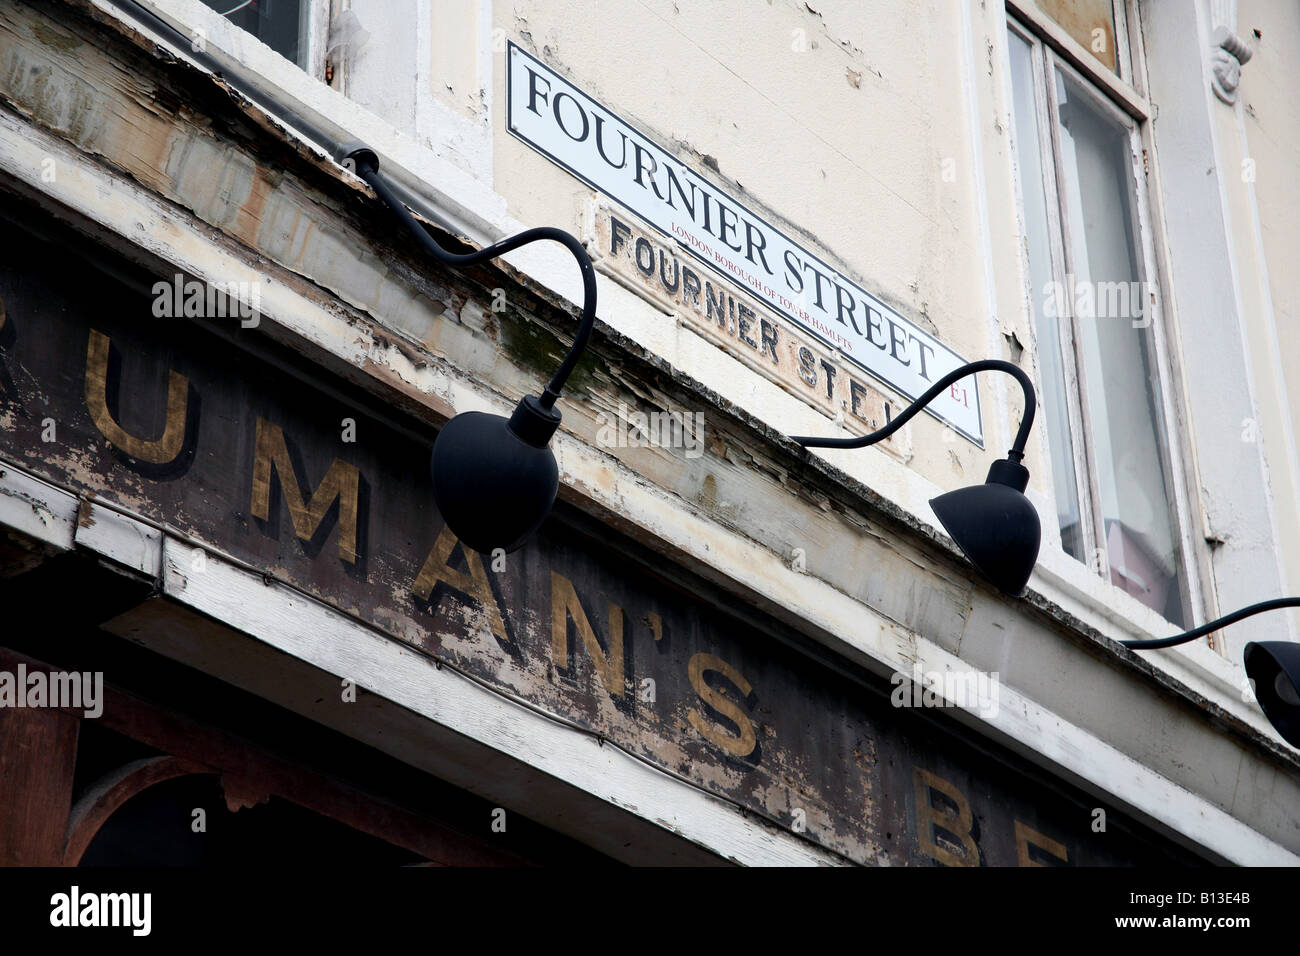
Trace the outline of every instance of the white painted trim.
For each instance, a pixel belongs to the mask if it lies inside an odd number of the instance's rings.
[[[307,65],[304,70],[311,76],[323,82],[330,23],[330,0],[307,0],[307,22],[305,32]]]
[[[74,545],[78,507],[78,498],[36,478],[0,459],[0,524],[49,546],[62,550],[70,550]]]
[[[494,180],[494,127],[491,121],[492,83],[491,9],[483,10],[484,0],[477,2],[473,36],[464,38],[466,43],[473,43],[477,48],[478,82],[484,93],[483,103],[471,121],[434,96],[432,70],[433,38],[443,26],[440,15],[445,9],[440,4],[417,0],[416,62],[412,65],[416,79],[414,111],[415,135],[420,143],[432,145],[436,152],[455,155],[457,164],[485,186],[492,187]]]
[[[966,105],[967,142],[969,147],[976,206],[975,210],[983,290],[983,309],[988,335],[988,356],[1002,357],[1002,349],[990,222],[987,198],[987,187],[983,157],[984,140],[981,129],[977,71],[975,63],[970,3],[958,3],[960,11],[959,41],[961,49],[961,93]],[[996,411],[996,434],[985,435],[985,447],[993,450],[1001,457],[1002,449],[1010,447],[1011,426],[1009,392],[1016,384],[1007,376],[988,377]]]
[[[539,770],[740,864],[755,866],[838,865],[846,861],[808,842],[739,814],[732,805],[660,772],[614,747],[602,747],[596,737],[565,726],[457,674],[397,642],[287,588],[267,587],[260,578],[211,556],[202,574],[189,572],[188,551],[168,539],[163,548],[163,593],[188,607],[226,623],[273,648],[359,686],[477,742],[522,761]]]
[[[1256,421],[1260,420],[1258,392],[1255,380],[1249,331],[1246,325],[1241,275],[1234,238],[1231,210],[1223,173],[1223,155],[1214,114],[1220,106],[1217,96],[1213,95],[1213,67],[1209,57],[1202,56],[1200,60],[1202,75],[1200,93],[1210,117],[1208,122],[1214,165],[1210,173],[1216,186],[1224,232],[1224,250],[1231,281],[1234,309],[1234,324],[1240,340],[1242,358],[1240,373],[1248,396],[1252,415]],[[1261,482],[1260,491],[1271,541],[1275,543],[1281,539],[1271,485],[1268,479],[1268,463],[1262,440],[1253,444]],[[1199,50],[1210,49],[1210,33],[1205,22],[1203,5],[1197,3],[1195,19]],[[1291,639],[1295,640],[1295,630],[1290,613],[1273,617],[1276,622],[1266,626],[1282,628]],[[1279,584],[1283,582],[1285,570],[1279,561],[1274,568]],[[1239,114],[1242,108],[1239,100],[1232,108]],[[1281,595],[1261,595],[1260,600]]]
[[[1006,685],[999,685],[997,708],[989,708],[986,701],[949,701],[949,707],[967,713],[969,723],[990,727],[1010,742],[1033,740],[1041,743],[1037,751],[1067,774],[1076,775],[1103,794],[1141,793],[1146,797],[1140,807],[1126,806],[1127,811],[1135,810],[1234,863],[1251,866],[1300,866],[1300,857],[1256,832],[1244,823],[1160,775],[1092,735],[1068,723]],[[970,665],[927,640],[917,639],[917,661],[923,672],[970,673]],[[996,710],[990,717],[980,713],[980,708]]]
[[[1112,72],[1092,56],[1091,52],[1069,34],[1047,14],[1038,9],[1032,0],[1006,0],[1016,16],[1052,47],[1053,51],[1090,80],[1092,84],[1105,90],[1110,100],[1118,103],[1129,116],[1139,121],[1147,120],[1153,112],[1149,100],[1130,78]],[[1122,52],[1117,29],[1117,61]],[[1133,27],[1127,26],[1126,34],[1131,35]],[[1125,45],[1131,47],[1126,36]],[[1125,7],[1121,15],[1128,11]]]
[[[1289,482],[1300,496],[1300,452],[1297,448],[1295,425],[1290,416],[1289,391],[1281,361],[1282,351],[1277,334],[1277,324],[1255,184],[1253,180],[1245,182],[1249,198],[1251,235],[1259,272],[1259,293],[1265,313],[1263,323],[1268,339],[1268,356],[1280,405],[1279,421],[1284,447],[1279,450],[1279,457],[1283,458],[1290,473]],[[1242,155],[1248,158],[1251,154],[1244,116],[1243,100],[1239,97],[1233,108],[1235,121]],[[1279,564],[1287,593],[1294,593],[1300,589],[1300,579],[1292,580],[1284,563]],[[1295,623],[1296,615],[1287,615],[1289,639],[1300,642],[1300,634]],[[1275,534],[1280,534],[1275,512],[1273,516]],[[1267,469],[1268,462],[1266,454],[1263,462]],[[1300,510],[1300,497],[1295,504]],[[1294,569],[1296,574],[1300,576],[1300,569]]]
[[[112,562],[156,580],[160,575],[162,555],[162,532],[115,509],[108,508],[89,500],[81,500],[74,541],[76,546],[93,551]]]

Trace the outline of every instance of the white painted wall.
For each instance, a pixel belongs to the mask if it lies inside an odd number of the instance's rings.
[[[1237,153],[1243,162],[1250,159],[1254,182],[1243,176],[1234,191],[1234,242],[1252,267],[1249,285],[1243,280],[1244,291],[1251,299],[1247,325],[1260,407],[1261,438],[1274,498],[1279,549],[1287,594],[1300,594],[1300,458],[1297,454],[1297,432],[1300,428],[1300,280],[1295,267],[1300,261],[1300,76],[1296,56],[1300,46],[1300,5],[1241,0],[1238,6],[1238,32],[1255,52],[1243,70],[1240,100],[1232,113]],[[1293,638],[1300,633],[1300,611],[1292,613]]]

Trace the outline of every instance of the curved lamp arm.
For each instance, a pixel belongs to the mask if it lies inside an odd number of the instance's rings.
[[[980,371],[1000,371],[1012,375],[1020,383],[1025,397],[1024,410],[1014,442],[1006,458],[993,461],[984,484],[949,492],[931,500],[930,505],[938,520],[975,568],[1003,592],[1014,597],[1023,593],[1035,565],[1041,538],[1040,522],[1037,513],[1024,494],[1030,475],[1022,463],[1024,451],[1037,406],[1033,382],[1022,368],[1004,360],[990,359],[971,362],[944,375],[882,429],[854,438],[831,438],[808,436],[790,436],[804,447],[863,448],[889,437],[953,383]]]
[[[946,389],[966,376],[983,371],[994,370],[1011,374],[1021,385],[1025,398],[1025,406],[1018,431],[1008,457],[1013,463],[1023,460],[1024,449],[1035,415],[1036,399],[1032,381],[1022,368],[1004,360],[988,359],[969,363],[954,370],[940,379],[882,429],[854,438],[830,438],[807,436],[789,436],[804,447],[857,448],[869,446],[890,436]]]
[[[1300,597],[1287,597],[1262,602],[1245,607],[1179,635],[1157,639],[1120,641],[1124,646],[1136,650],[1158,649],[1174,646],[1194,640],[1214,631],[1256,614],[1271,610],[1293,607],[1300,607]]]
[[[378,169],[378,157],[374,150],[362,143],[341,143],[305,116],[287,107],[234,66],[221,62],[137,0],[114,0],[115,4],[138,22],[167,39],[187,57],[197,62],[273,115],[331,153],[336,162],[351,165],[355,171],[397,215],[420,244],[438,260],[449,265],[464,266],[500,256],[534,241],[551,240],[565,245],[578,262],[583,278],[584,306],[575,340],[549,383],[536,403],[540,408],[540,420],[551,419],[551,409],[587,344],[593,328],[597,301],[595,274],[590,258],[580,242],[569,233],[550,227],[530,229],[472,253],[464,254],[450,253],[437,244],[412,216]]]
[[[597,293],[595,273],[590,257],[578,239],[569,233],[554,227],[532,228],[471,253],[462,254],[452,253],[442,248],[415,219],[378,170],[378,158],[374,151],[361,144],[351,144],[342,149],[336,158],[341,162],[351,160],[356,172],[394,212],[420,244],[439,261],[452,266],[467,266],[498,257],[534,241],[551,240],[564,245],[577,261],[582,275],[584,291],[584,302],[578,330],[572,345],[540,397],[542,409],[551,409],[589,341],[593,329],[597,302]]]

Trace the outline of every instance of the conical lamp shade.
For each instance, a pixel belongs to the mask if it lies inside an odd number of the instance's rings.
[[[518,409],[513,419],[481,412],[465,412],[452,418],[437,437],[431,458],[434,498],[444,520],[463,545],[486,555],[499,547],[508,553],[520,547],[548,515],[558,491],[558,467],[547,442],[555,426],[551,426],[539,446],[520,437],[517,422],[521,413]],[[560,417],[552,412],[556,425]]]
[[[1300,671],[1300,644],[1288,642],[1251,642],[1246,645],[1244,652],[1244,665],[1248,678],[1252,681],[1256,698],[1269,721],[1291,746],[1300,747]]]
[[[979,572],[1006,594],[1016,596],[1022,594],[1034,568],[1040,544],[1041,530],[1038,514],[1023,493],[1023,482],[1019,488],[1007,483],[1007,466],[1023,472],[1026,483],[1028,475],[1021,466],[1003,460],[995,463],[985,484],[952,491],[931,500],[930,505],[944,528]]]

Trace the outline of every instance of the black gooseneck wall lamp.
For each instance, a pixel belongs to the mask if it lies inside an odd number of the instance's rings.
[[[434,498],[445,521],[462,544],[485,554],[499,548],[509,553],[521,546],[541,524],[553,505],[558,489],[558,468],[549,444],[562,419],[554,403],[591,337],[597,303],[595,272],[589,256],[577,238],[560,229],[548,227],[530,229],[471,253],[457,254],[443,249],[414,218],[380,173],[376,153],[362,144],[348,144],[338,150],[337,161],[348,164],[392,210],[418,242],[440,262],[460,268],[498,257],[535,241],[550,240],[563,244],[579,263],[584,287],[584,304],[575,340],[541,395],[525,395],[509,418],[477,411],[458,413],[443,427],[435,442],[431,458]]]
[[[1025,411],[1008,458],[993,462],[985,484],[952,491],[932,499],[930,504],[941,523],[974,566],[1000,590],[1015,597],[1022,593],[1035,565],[1040,543],[1040,525],[1037,513],[1024,495],[1029,473],[1021,463],[1035,411],[1035,395],[1031,380],[1021,368],[1003,360],[984,360],[965,365],[944,376],[884,428],[857,438],[844,439],[792,436],[793,440],[807,447],[858,448],[869,446],[890,436],[946,388],[967,375],[984,370],[1000,370],[1016,376],[1025,394]],[[1284,740],[1300,749],[1300,644],[1285,641],[1249,642],[1243,651],[1243,664],[1262,712]],[[1285,597],[1250,605],[1183,633],[1166,638],[1121,641],[1132,650],[1160,649],[1186,643],[1255,614],[1278,609],[1300,607],[1300,597]]]
[[[1035,565],[1041,536],[1039,516],[1024,494],[1030,473],[1021,463],[1037,405],[1032,381],[1023,369],[1007,361],[992,359],[966,363],[943,377],[880,430],[859,437],[842,439],[801,436],[790,436],[804,447],[863,448],[889,437],[938,395],[966,376],[991,369],[1014,375],[1024,391],[1025,407],[1017,434],[1006,458],[993,461],[984,484],[951,491],[929,501],[932,509],[946,530],[974,566],[1000,590],[1014,597],[1022,594]]]
[[[1256,699],[1268,720],[1285,740],[1293,746],[1300,747],[1300,644],[1289,642],[1249,642],[1243,650],[1244,668],[1253,686]],[[1121,641],[1126,646],[1135,650],[1159,649],[1186,643],[1255,614],[1277,609],[1300,607],[1300,597],[1286,597],[1253,604],[1178,635],[1157,639]]]
[[[434,258],[447,265],[466,266],[491,259],[535,241],[550,240],[563,244],[577,259],[584,283],[584,306],[574,342],[541,396],[525,395],[509,418],[477,411],[457,414],[444,426],[434,444],[431,465],[435,501],[445,521],[462,544],[482,553],[516,550],[535,532],[552,508],[558,489],[558,468],[548,443],[562,420],[553,404],[591,337],[597,302],[595,274],[589,255],[575,236],[554,227],[533,228],[469,254],[455,254],[443,249],[415,219],[378,170],[378,155],[364,143],[340,146],[334,158],[355,170]],[[1009,456],[993,463],[984,484],[943,494],[929,502],[937,517],[973,565],[999,589],[1015,597],[1022,593],[1036,563],[1041,533],[1038,515],[1024,494],[1030,473],[1021,463],[1037,405],[1032,382],[1022,368],[1002,360],[983,360],[961,366],[940,379],[882,429],[857,438],[845,439],[791,436],[804,447],[862,448],[887,438],[956,381],[978,372],[996,369],[1015,376],[1025,394],[1025,409]]]
[[[553,403],[586,346],[594,324],[597,297],[594,268],[585,249],[573,235],[552,227],[534,228],[469,254],[454,254],[443,249],[414,218],[379,172],[377,154],[362,144],[347,144],[339,149],[335,159],[350,166],[394,212],[417,241],[441,263],[462,267],[500,256],[533,241],[550,240],[564,244],[579,262],[584,284],[584,307],[575,341],[541,396],[525,395],[509,418],[480,412],[461,412],[446,424],[435,442],[431,462],[435,500],[448,526],[464,545],[484,553],[500,548],[508,552],[520,547],[548,515],[558,491],[558,470],[549,443],[562,418]],[[1022,594],[1036,562],[1041,532],[1038,515],[1024,494],[1030,473],[1021,463],[1037,405],[1033,385],[1025,370],[1004,360],[983,360],[961,366],[940,379],[882,429],[857,438],[845,439],[791,436],[804,447],[862,448],[887,438],[954,383],[976,372],[995,370],[1014,375],[1025,394],[1025,407],[1017,434],[1007,457],[993,462],[985,483],[943,494],[929,502],[938,519],[974,566],[998,588],[1013,597]]]
[[[807,447],[860,448],[887,438],[946,388],[967,375],[984,370],[1000,370],[1016,376],[1025,394],[1025,412],[1008,458],[993,462],[985,484],[948,492],[929,502],[938,519],[974,566],[1000,590],[1015,597],[1023,592],[1035,564],[1040,542],[1040,525],[1037,513],[1024,495],[1029,473],[1021,463],[1035,411],[1035,396],[1031,380],[1020,367],[997,359],[966,364],[943,377],[884,428],[857,438],[845,439],[792,436],[793,440]],[[1249,642],[1244,649],[1244,667],[1262,711],[1284,740],[1300,749],[1300,644],[1286,641]],[[1255,614],[1277,609],[1300,607],[1300,597],[1285,597],[1250,605],[1178,635],[1158,639],[1121,641],[1133,650],[1159,649],[1186,643]]]

